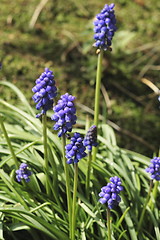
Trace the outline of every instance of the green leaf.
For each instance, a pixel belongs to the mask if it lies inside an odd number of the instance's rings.
[[[129,212],[127,211],[126,213],[125,211],[127,210],[125,209],[126,207],[124,203],[123,204],[123,200],[120,205],[121,208],[123,212],[125,212],[125,215],[124,218],[125,216],[125,220],[130,234],[131,240],[138,240],[137,237],[136,233],[135,226],[132,220]]]
[[[1,211],[0,214],[0,240],[5,240],[3,236],[3,225],[4,215]]]
[[[20,221],[25,223],[26,224],[31,227],[39,230],[43,232],[54,239],[56,237],[60,239],[69,240],[69,239],[66,234],[59,229],[55,227],[55,224],[50,224],[45,221],[39,217],[35,216],[27,211],[21,209],[5,208],[6,209],[0,208],[0,211],[4,213],[8,213],[9,216],[11,216],[16,219]]]
[[[22,103],[26,108],[26,110],[34,116],[34,112],[30,105],[29,104],[25,96],[15,85],[8,81],[0,81],[0,85],[3,85],[8,87],[13,91],[14,91],[19,98]]]

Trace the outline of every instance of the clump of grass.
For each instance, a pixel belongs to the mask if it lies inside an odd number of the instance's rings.
[[[154,157],[146,173],[145,169],[148,165],[149,158],[136,152],[120,148],[117,143],[113,129],[100,119],[100,93],[102,73],[102,62],[105,51],[111,49],[110,30],[113,36],[114,4],[105,6],[101,13],[97,16],[95,34],[95,38],[98,56],[95,98],[95,108],[91,119],[86,117],[86,121],[79,120],[74,103],[75,97],[67,93],[61,96],[60,100],[55,99],[54,114],[52,112],[53,99],[57,94],[57,89],[51,71],[47,68],[43,74],[36,81],[36,85],[33,90],[35,94],[33,98],[36,103],[37,111],[42,111],[36,115],[26,97],[16,85],[2,80],[0,85],[7,89],[15,95],[16,105],[1,97],[0,102],[0,117],[1,133],[0,138],[1,144],[0,148],[1,158],[0,180],[1,222],[0,239],[24,239],[24,234],[34,240],[40,239],[62,239],[71,240],[80,239],[84,240],[89,239],[124,239],[128,240],[159,239],[159,202],[157,198],[159,190],[158,186],[160,174],[159,157]],[[87,129],[94,122],[95,131],[91,139],[92,131]],[[50,116],[55,122],[53,129],[50,127],[51,123]],[[149,187],[149,176],[147,172],[151,173],[151,183]],[[88,162],[86,155],[86,145],[88,149]],[[101,34],[105,29],[105,35]]]

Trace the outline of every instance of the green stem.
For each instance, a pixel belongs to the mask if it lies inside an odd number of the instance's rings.
[[[74,165],[74,183],[73,192],[73,196],[72,211],[72,235],[71,240],[74,240],[75,238],[75,232],[76,218],[75,220],[76,212],[76,201],[77,191],[78,175],[78,165],[76,162]]]
[[[102,49],[98,55],[97,67],[96,82],[95,98],[94,118],[94,123],[97,127],[98,129],[99,115],[99,110],[100,94],[101,83],[102,67],[103,51]]]
[[[47,143],[47,118],[46,114],[43,114],[42,116],[43,132],[43,138],[44,154],[44,170],[46,177],[46,191],[49,196],[51,192],[50,190],[49,183],[50,179],[49,181],[49,177],[48,168],[49,170],[48,163],[48,158]]]
[[[18,170],[19,166],[18,161],[14,151],[9,137],[5,127],[3,121],[2,117],[0,115],[0,122],[3,133],[9,148],[11,154],[15,164],[15,165]]]
[[[154,185],[154,187],[152,193],[152,195],[155,202],[157,197],[158,191],[158,189],[159,181],[156,181]],[[148,205],[151,209],[152,210],[153,210],[154,204],[151,198],[148,204]]]
[[[111,225],[110,214],[110,210],[107,206],[107,228],[108,236],[108,240],[111,240]]]
[[[150,197],[151,192],[153,185],[153,180],[151,180],[150,183],[150,185],[147,197],[142,211],[138,226],[137,235],[139,234],[141,228],[145,213],[147,205],[148,205]]]
[[[90,150],[88,153],[88,164],[87,168],[86,183],[86,193],[87,199],[89,196],[89,189],[90,181],[91,167],[92,157],[92,153]]]
[[[102,63],[103,55],[103,51],[102,49],[98,55],[97,66],[96,81],[95,98],[94,115],[94,125],[98,126],[97,127],[97,132],[98,130],[99,118],[100,98],[100,91],[101,85],[102,69]],[[97,160],[96,159],[97,147],[94,147],[93,152],[93,161]]]
[[[66,142],[66,138],[64,134],[62,137],[63,154],[63,162],[64,168],[66,179],[66,185],[67,201],[68,210],[69,222],[69,229],[70,237],[71,239],[72,223],[72,203],[71,196],[70,185],[69,170],[67,162],[66,164],[65,150]]]

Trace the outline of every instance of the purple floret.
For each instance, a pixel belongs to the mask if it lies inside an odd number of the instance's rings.
[[[55,85],[54,76],[52,71],[51,71],[47,68],[45,68],[45,70],[36,81],[36,85],[32,88],[32,91],[35,93],[32,98],[33,99],[36,104],[37,102],[36,109],[38,110],[42,109],[40,113],[36,115],[37,118],[41,116],[42,114],[46,114],[47,111],[53,107],[54,100],[52,100],[56,97],[57,93],[57,89]]]
[[[74,105],[74,103],[75,97],[67,93],[63,95],[62,95],[56,106],[55,105],[53,109],[54,113],[51,118],[53,120],[56,122],[54,126],[53,127],[54,130],[59,130],[58,135],[60,137],[68,132],[70,132],[72,131],[72,127],[76,122],[77,118],[75,114],[76,113],[76,109]]]
[[[66,158],[68,159],[67,162],[68,164],[77,163],[78,163],[80,159],[81,159],[87,155],[85,151],[86,149],[84,145],[83,144],[83,139],[79,133],[74,133],[73,137],[70,140],[70,144],[66,145],[65,150],[66,148]]]
[[[124,190],[123,189],[122,185],[121,187],[121,182],[120,177],[119,179],[116,175],[115,177],[111,177],[110,179],[111,183],[109,183],[105,186],[101,188],[101,192],[99,194],[100,198],[99,201],[102,205],[103,204],[107,203],[109,209],[112,209],[120,203],[121,199],[119,195],[120,191]]]
[[[90,127],[84,139],[84,146],[85,146],[87,147],[89,152],[93,151],[92,150],[93,145],[94,146],[96,147],[98,145],[97,140],[97,127],[94,125]]]
[[[116,20],[113,8],[114,8],[114,4],[113,3],[109,5],[107,4],[106,4],[100,13],[96,15],[96,19],[94,22],[94,33],[95,31],[94,37],[95,41],[94,46],[100,49],[106,50],[110,49],[110,47],[112,43],[112,39],[116,30],[117,30],[116,25]]]
[[[18,170],[16,170],[16,178],[18,182],[21,182],[22,178],[23,179],[27,182],[31,181],[30,180],[29,176],[30,177],[32,173],[28,168],[28,165],[25,163],[21,163],[21,164]]]
[[[153,157],[155,158],[151,159],[150,163],[151,161],[151,163],[147,169],[146,168],[146,172],[150,173],[151,175],[151,179],[156,179],[154,180],[160,181],[160,157]]]

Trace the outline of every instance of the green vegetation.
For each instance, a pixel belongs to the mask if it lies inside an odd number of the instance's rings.
[[[0,99],[1,113],[6,118],[0,117],[0,123],[4,121],[4,125],[6,129],[19,164],[26,161],[33,173],[29,183],[22,182],[21,184],[16,181],[15,174],[15,164],[14,159],[10,153],[7,142],[1,127],[0,143],[0,153],[1,159],[0,168],[0,221],[1,219],[0,238],[3,240],[17,240],[28,239],[35,240],[40,239],[44,240],[59,239],[69,240],[68,235],[69,228],[66,201],[66,190],[65,186],[66,180],[63,167],[63,156],[62,141],[48,127],[48,174],[47,179],[44,173],[44,162],[43,133],[43,129],[41,121],[35,118],[35,114],[24,96],[14,85],[8,84],[10,91],[14,92],[17,98],[17,105],[15,106]],[[139,220],[143,210],[149,188],[149,174],[145,173],[145,168],[148,167],[149,159],[141,154],[119,148],[116,143],[116,139],[113,131],[110,126],[106,124],[101,124],[101,133],[98,137],[99,149],[95,162],[92,162],[92,169],[90,183],[90,190],[86,194],[85,185],[87,169],[87,158],[81,159],[78,165],[79,170],[78,179],[78,199],[76,203],[76,223],[75,238],[79,240],[107,240],[106,217],[106,206],[98,203],[100,189],[108,182],[110,177],[115,176],[121,178],[124,189],[121,195],[122,199],[119,207],[111,211],[112,235],[113,239],[138,240],[159,240],[159,192],[158,182],[154,181],[154,186],[149,203],[146,210],[139,233],[138,238],[136,233],[139,225]],[[73,167],[69,165],[70,183],[73,187],[74,172]],[[52,184],[50,185],[51,191],[48,196],[45,186],[49,178]],[[84,126],[86,122],[81,122],[81,129],[73,129],[85,135]]]
[[[160,56],[158,24],[160,5],[156,0],[115,1],[118,30],[114,38],[112,53],[108,52],[101,58],[103,67],[100,101],[100,110],[98,100],[94,111],[94,97],[96,76],[97,58],[96,50],[92,47],[93,41],[93,19],[106,2],[92,0],[88,1],[80,0],[56,1],[42,0],[17,0],[13,2],[2,0],[0,20],[1,46],[0,50],[2,66],[0,73],[0,146],[0,240],[7,240],[52,240],[149,240],[160,240],[160,231],[159,170],[159,158],[155,159],[156,169],[152,165],[148,171],[158,175],[151,180],[149,174],[145,170],[149,165],[150,158],[158,156],[159,140],[159,105],[158,98],[160,86],[158,82],[159,60]],[[31,99],[33,94],[31,90],[35,83],[36,78],[44,71],[44,67],[48,67],[54,71],[58,95],[55,100],[55,104],[61,95],[67,92],[76,96],[77,122],[71,134],[59,138],[53,128],[53,122],[50,118],[54,111],[50,110],[42,116],[42,120],[35,117],[35,105]],[[87,156],[74,164],[66,164],[66,157],[75,157],[79,160],[81,152],[77,152],[83,140],[78,138],[73,150],[70,144],[67,149],[72,152],[65,152],[65,146],[70,142],[70,138],[76,131],[84,136],[99,110],[101,114],[98,126],[98,146]],[[122,182],[123,190],[120,194],[121,200],[116,197],[115,185],[110,188],[110,196],[104,194],[105,201],[111,200],[121,202],[118,206],[110,211],[106,204],[102,205],[98,200],[101,188],[106,185],[113,176],[120,178]],[[16,172],[22,162],[32,173],[30,181],[25,181],[27,174],[22,169]],[[65,117],[71,121],[70,113],[66,116],[60,106],[61,123],[65,123]],[[96,92],[96,99],[98,99],[100,86]],[[100,81],[101,70],[97,75]],[[73,106],[71,102],[66,106]],[[101,66],[101,60],[97,66]]]

